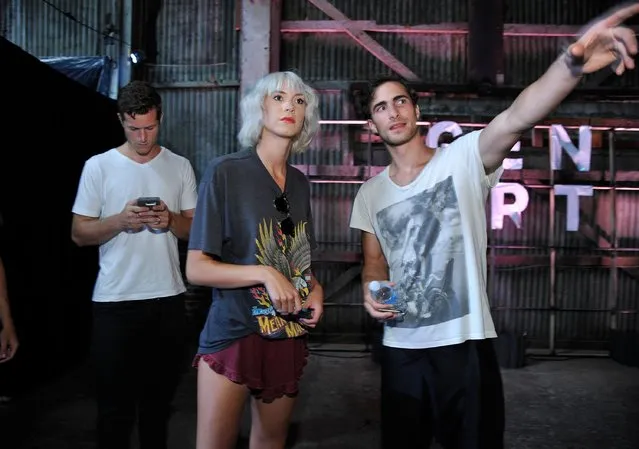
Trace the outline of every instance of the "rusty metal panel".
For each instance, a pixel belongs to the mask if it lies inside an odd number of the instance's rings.
[[[14,5],[14,3],[9,1],[4,2],[0,3],[0,36],[8,40],[12,40],[12,33],[14,29],[15,21],[14,17],[17,12],[17,5]]]
[[[464,22],[468,20],[468,9],[467,0],[397,0],[393,1],[377,0],[362,1],[358,0],[331,0],[331,4],[352,20],[373,20],[380,24],[392,24],[413,25],[429,23],[456,22]],[[307,0],[288,0],[283,3],[282,15],[283,20],[328,20],[327,16]]]
[[[55,7],[38,0],[25,0],[18,2],[11,2],[10,19],[12,23],[3,26],[8,31],[7,38],[28,52],[38,57],[53,56],[94,56],[106,54],[105,41],[103,34],[109,24],[116,26],[119,19],[119,2],[113,1],[87,0],[83,1],[61,0],[54,2]]]
[[[623,248],[630,248],[639,249],[639,191],[625,191],[621,190],[616,193],[617,197],[616,206],[616,235],[618,243],[618,247]]]
[[[345,252],[360,251],[360,232],[349,228],[350,216],[352,207],[352,203],[361,184],[311,182],[311,204],[314,221],[315,235],[321,250],[335,252],[341,251]]]
[[[615,315],[617,328],[623,331],[634,331],[639,332],[639,266],[631,269],[617,269],[618,282],[617,303],[617,310]],[[634,256],[639,256],[635,251]]]
[[[565,38],[549,37],[507,36],[504,39],[504,76],[506,85],[521,86],[527,85],[539,78],[558,56],[565,42]]]
[[[281,69],[294,69],[309,81],[366,80],[375,76],[391,74],[391,69],[345,34],[333,33],[329,34],[286,34],[282,35],[281,58]],[[370,33],[372,37],[404,64],[429,83],[452,84],[465,82],[466,72],[466,36],[462,35]]]
[[[515,86],[527,86],[540,77],[572,41],[565,37],[521,36],[504,36],[504,70],[505,84]],[[639,75],[637,70],[628,71],[622,76],[617,76],[611,71],[606,73],[602,72],[584,77],[581,86],[590,88],[603,87],[639,87]]]
[[[159,89],[163,98],[164,118],[160,141],[171,150],[186,157],[190,160],[199,179],[211,159],[215,157],[237,151],[238,147],[236,137],[238,129],[236,124],[237,94],[237,89],[194,89]]]
[[[618,0],[579,0],[577,8],[577,3],[552,0],[510,0],[507,4],[505,19],[505,23],[542,24],[565,25],[581,25],[585,24],[606,10],[620,3]]]
[[[565,348],[569,346],[587,346],[594,347],[598,344],[604,344],[609,337],[610,319],[611,313],[608,306],[610,269],[599,267],[571,266],[557,266],[555,294],[556,306],[560,309],[557,313],[556,333],[557,345]]]
[[[371,320],[362,305],[362,296],[360,278],[356,277],[354,281],[348,284],[331,296],[325,299],[324,317],[313,334],[325,340],[329,339],[353,342],[354,338],[358,338],[367,331],[367,324]],[[329,290],[352,265],[345,263],[333,262],[331,263],[316,263],[313,267],[313,272],[323,287],[325,292]]]
[[[185,2],[181,0],[164,0],[158,19],[157,30],[158,55],[156,64],[148,65],[146,78],[157,84],[188,83],[197,82],[227,84],[231,82],[239,82],[238,33],[235,28],[235,2],[223,0]]]
[[[493,318],[498,332],[525,332],[534,347],[548,347],[550,323],[548,308],[550,301],[548,286],[550,282],[550,272],[548,266],[530,266],[504,267],[494,268],[493,276],[495,280],[494,286],[489,293]]]
[[[343,124],[322,124],[317,134],[306,151],[299,154],[293,154],[290,159],[292,164],[329,165],[339,165],[351,163],[348,158],[350,153],[349,131],[350,126]],[[321,120],[337,120],[347,118],[349,114],[350,103],[346,92],[339,90],[321,90],[316,92],[319,97],[319,115]]]

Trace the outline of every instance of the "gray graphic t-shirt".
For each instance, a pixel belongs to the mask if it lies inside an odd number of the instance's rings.
[[[485,204],[489,190],[498,182],[502,169],[486,176],[478,151],[477,141],[480,131],[474,131],[460,138],[445,148],[440,148],[416,179],[406,186],[398,186],[389,177],[388,168],[363,184],[354,201],[350,226],[377,236],[389,266],[390,278],[396,285],[399,306],[407,311],[403,320],[389,321],[385,327],[384,344],[391,347],[412,348],[424,348],[455,344],[468,340],[494,337],[495,333],[486,293],[486,227]]]
[[[303,302],[310,294],[311,252],[316,245],[312,224],[310,204],[310,186],[305,176],[292,166],[288,166],[285,189],[290,217],[295,231],[290,234],[282,223],[288,218],[285,210],[276,208],[273,201],[283,194],[254,151],[246,150],[214,159],[209,165],[200,184],[197,204],[190,235],[189,248],[200,250],[225,263],[243,265],[268,265],[278,270],[296,286]],[[214,353],[229,346],[234,340],[255,332],[269,339],[293,338],[306,334],[307,330],[293,318],[279,315],[274,309],[266,288],[261,284],[244,288],[212,290],[212,301],[206,323],[200,335],[199,353]]]

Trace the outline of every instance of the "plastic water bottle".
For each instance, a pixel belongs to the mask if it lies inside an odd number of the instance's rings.
[[[387,311],[403,315],[405,312],[399,309],[397,303],[397,297],[395,289],[392,287],[388,281],[380,281],[374,280],[369,283],[369,290],[373,299],[380,303],[388,306]]]
[[[384,304],[391,305],[391,306],[396,304],[396,295],[394,290],[390,283],[386,281],[380,281],[374,280],[369,283],[369,288],[371,295],[375,301]]]

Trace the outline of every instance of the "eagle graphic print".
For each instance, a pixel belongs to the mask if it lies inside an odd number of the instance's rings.
[[[260,264],[273,267],[290,280],[298,291],[304,308],[310,292],[311,272],[311,255],[310,244],[306,232],[306,222],[299,222],[295,227],[293,236],[289,236],[283,233],[278,223],[271,220],[261,220],[256,240],[257,250],[256,258]],[[256,302],[252,309],[252,315],[257,322],[259,334],[267,338],[276,339],[296,337],[308,333],[306,329],[297,322],[279,315],[273,306],[266,288],[262,286],[250,288],[251,294]]]
[[[390,267],[398,298],[398,307],[407,310],[403,320],[393,320],[388,325],[408,328],[435,325],[465,316],[470,312],[467,300],[468,292],[465,271],[465,262],[460,212],[452,177],[448,177],[431,188],[379,211],[376,217],[381,237],[385,243],[388,260],[397,261]]]

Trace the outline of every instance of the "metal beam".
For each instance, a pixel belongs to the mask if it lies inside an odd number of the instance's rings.
[[[270,72],[275,72],[280,70],[281,38],[281,32],[280,32],[282,12],[282,0],[272,0],[271,3],[270,32],[270,58],[269,66]]]
[[[324,300],[327,301],[331,299],[335,295],[344,288],[352,283],[356,279],[361,275],[362,265],[358,264],[359,265],[352,266],[335,279],[331,280],[330,284],[326,286],[324,294]]]
[[[503,31],[504,25],[502,16],[503,6],[503,0],[468,0],[469,10],[469,32],[467,40],[467,80],[474,85],[488,85],[492,86],[504,84],[504,41]]]
[[[344,31],[368,51],[376,57],[382,62],[404,78],[409,81],[419,81],[419,77],[414,73],[381,45],[362,30],[352,29],[349,27],[343,27]],[[327,0],[307,0],[334,20],[341,21],[349,21],[349,18],[336,8]]]
[[[283,33],[340,33],[347,32],[348,29],[353,30],[374,31],[377,26],[376,21],[344,20],[304,20],[300,21],[282,21],[280,31]]]
[[[119,42],[119,48],[120,52],[119,56],[118,85],[118,89],[129,83],[132,76],[131,62],[129,58],[131,51],[130,42],[131,44],[133,33],[132,34],[133,12],[133,0],[124,0],[120,3],[122,4],[122,9],[120,25],[121,33],[121,38]]]
[[[263,76],[269,73],[270,66],[271,18],[271,0],[242,0],[237,6],[241,6],[241,31],[240,64],[240,77],[241,81],[240,90],[242,95]]]
[[[158,89],[230,89],[236,89],[240,87],[240,83],[236,81],[177,81],[175,82],[152,82],[153,86]]]
[[[328,165],[297,164],[293,166],[309,177],[312,183],[360,183],[384,170],[386,166],[350,165]],[[554,178],[557,183],[570,184],[582,184],[593,185],[596,190],[606,191],[613,189],[608,184],[611,179],[611,173],[607,170],[603,171],[581,172],[577,173],[561,171],[554,173]],[[548,183],[553,175],[550,170],[530,169],[505,170],[501,178],[502,182],[515,182],[520,183],[530,188],[550,188]],[[639,190],[639,171],[619,171],[615,173],[616,191],[634,191]],[[526,183],[526,180],[532,180],[543,183],[542,185],[534,185]]]
[[[439,34],[450,35],[457,34],[464,35],[469,33],[468,23],[453,23],[427,24],[407,26],[408,25],[378,24],[374,21],[342,20],[303,20],[301,21],[282,21],[280,31],[284,33],[337,33],[346,32],[346,26],[352,30],[360,30],[365,32],[411,34]],[[577,36],[581,27],[568,25],[539,25],[510,23],[504,25],[503,36],[542,37],[573,37]],[[635,32],[639,32],[639,26],[630,26]]]

